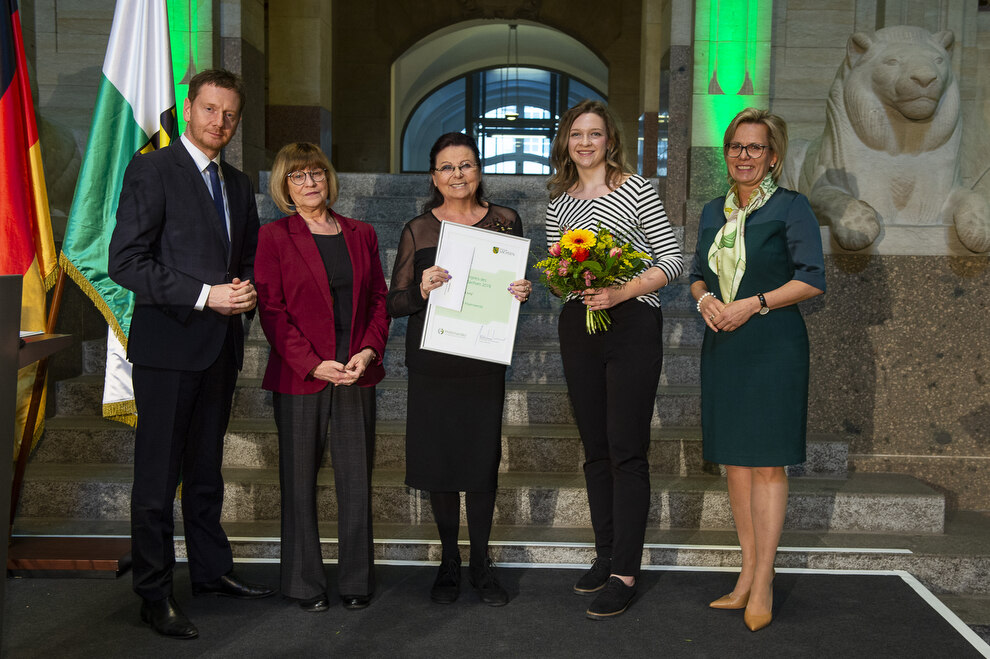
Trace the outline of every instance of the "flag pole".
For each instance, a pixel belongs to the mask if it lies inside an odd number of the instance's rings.
[[[33,439],[41,401],[45,386],[48,362],[49,357],[43,357],[37,365],[35,378],[15,469],[12,481],[11,500],[8,535],[8,541],[12,535],[15,516],[18,506],[28,459],[32,449]],[[49,311],[45,330],[45,334],[53,334],[59,313],[65,282],[65,271],[59,266],[57,279],[54,289],[52,301]]]

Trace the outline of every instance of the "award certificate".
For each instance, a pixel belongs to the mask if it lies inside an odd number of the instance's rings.
[[[452,279],[430,293],[420,347],[427,350],[510,365],[520,307],[520,303],[508,290],[509,283],[525,277],[530,239],[448,222],[442,222],[437,250],[437,264],[449,271]]]

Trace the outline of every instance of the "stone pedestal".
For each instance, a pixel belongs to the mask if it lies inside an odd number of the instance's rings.
[[[913,475],[946,494],[949,509],[986,510],[990,505],[990,403],[986,395],[990,372],[990,347],[985,322],[989,316],[990,264],[985,256],[955,256],[850,255],[833,253],[826,256],[828,293],[803,305],[811,343],[811,373],[809,411],[809,432],[844,432],[850,439],[850,471],[903,473]]]

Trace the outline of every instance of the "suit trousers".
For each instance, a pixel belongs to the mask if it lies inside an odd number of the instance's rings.
[[[228,573],[233,567],[230,544],[220,522],[224,485],[221,469],[224,437],[229,419],[237,369],[231,328],[216,360],[204,371],[183,371],[133,365],[132,376],[138,420],[135,435],[134,472],[131,509],[133,589],[147,600],[159,600],[172,594],[172,571],[175,563],[173,505],[180,476],[182,480],[181,505],[191,581],[195,583],[211,582]],[[241,322],[238,315],[229,322]]]
[[[306,600],[327,592],[327,580],[322,558],[318,523],[317,476],[323,460],[329,432],[329,440],[338,512],[338,585],[341,596],[369,596],[374,592],[371,478],[374,456],[376,403],[374,387],[336,386],[331,384],[315,394],[273,394],[274,413],[279,435],[279,467],[281,494],[281,592],[287,596]]]
[[[589,335],[586,330],[585,307],[581,301],[566,302],[560,316],[558,328],[565,378],[585,452],[584,470],[597,556],[612,559],[612,574],[635,577],[639,574],[650,502],[650,473],[648,459],[652,419],[662,364],[662,312],[658,309],[636,300],[629,300],[608,310],[613,322],[609,330]]]

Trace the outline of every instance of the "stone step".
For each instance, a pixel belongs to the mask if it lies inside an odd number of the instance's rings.
[[[942,495],[912,477],[895,474],[855,474],[844,480],[817,478],[791,480],[785,528],[793,530],[828,530],[894,533],[942,533],[946,506]],[[29,467],[23,488],[21,517],[63,517],[100,520],[128,520],[132,471],[130,465],[33,464]],[[513,472],[501,474],[494,518],[497,524],[579,528],[590,523],[583,475],[546,472]],[[732,529],[732,518],[724,478],[712,476],[683,477],[653,474],[648,525],[653,528]],[[277,520],[280,514],[278,471],[274,468],[225,468],[224,520],[237,521]],[[378,470],[373,474],[372,495],[374,521],[417,524],[432,522],[427,494],[405,486],[401,470]],[[337,519],[332,470],[322,470],[317,481],[318,518],[328,521]]]
[[[565,384],[507,383],[503,423],[518,425],[534,423],[567,424],[575,423]],[[658,428],[665,425],[695,426],[700,424],[700,389],[693,386],[661,385],[659,389],[651,425]],[[56,409],[59,416],[101,415],[102,407],[103,377],[97,373],[59,381],[56,385]],[[261,379],[240,377],[235,390],[232,414],[234,418],[271,418],[271,393],[260,388]],[[377,387],[378,421],[393,421],[404,420],[406,415],[406,380],[386,378]]]
[[[130,464],[133,458],[133,431],[130,427],[93,416],[54,417],[46,421],[45,433],[32,455],[32,462],[50,464]],[[581,472],[584,458],[581,442],[575,425],[522,425],[503,426],[501,472]],[[703,462],[701,455],[701,431],[697,427],[653,429],[650,450],[650,465],[653,472],[686,476],[716,473],[719,466]],[[273,419],[235,419],[230,422],[225,440],[224,465],[231,467],[278,467],[277,431]],[[808,462],[788,468],[792,475],[845,477],[848,443],[839,436],[822,434],[809,436],[807,446]],[[375,469],[405,469],[405,424],[399,421],[377,423]],[[330,466],[330,456],[327,450],[323,465]]]
[[[559,347],[556,343],[525,343],[516,341],[512,363],[507,370],[506,381],[512,383],[565,383]],[[700,385],[700,356],[696,348],[669,348],[665,349],[660,383],[675,385]],[[245,344],[244,361],[241,377],[263,378],[270,350],[268,343],[252,341]],[[407,379],[408,373],[405,363],[405,341],[401,338],[389,341],[384,357],[384,367],[389,378]]]
[[[390,174],[338,173],[339,197],[334,206],[336,212],[367,221],[396,223],[400,225],[419,214],[430,193],[427,174]],[[494,203],[517,209],[525,221],[542,224],[549,197],[544,177],[485,174],[484,183],[487,198]],[[262,218],[276,218],[281,215],[267,197],[269,172],[259,172],[259,197],[269,204],[259,204],[259,213]],[[653,180],[654,184],[663,196],[664,186],[662,180]],[[391,206],[375,204],[383,200],[399,202]]]
[[[899,534],[784,530],[775,562],[777,571],[784,573],[792,569],[846,570],[905,570],[942,598],[990,597],[990,517],[981,513],[958,512],[948,518],[943,534]],[[496,563],[588,565],[596,556],[589,527],[577,528],[495,525],[489,550]],[[722,569],[738,569],[741,557],[735,533],[730,530],[688,530],[649,528],[643,555],[643,566],[689,566]],[[380,522],[374,525],[375,560],[380,563],[407,561],[438,563],[441,555],[436,528],[431,524],[399,524]],[[129,537],[130,530],[128,521],[19,517],[14,524],[14,537],[44,535]],[[277,561],[280,553],[278,520],[224,523],[235,558],[241,561]],[[325,562],[337,561],[337,524],[327,521],[319,525]],[[182,525],[176,525],[175,553],[181,561],[187,556]],[[467,563],[467,528],[459,530],[463,558]]]
[[[558,344],[530,344],[517,342],[513,354],[512,363],[507,370],[506,379],[508,383],[564,383],[565,381]],[[664,349],[664,358],[660,381],[660,385],[700,385],[700,354],[696,348],[673,348],[669,347]],[[405,365],[405,348],[404,341],[390,341],[385,357],[385,369],[390,378],[408,379],[408,371]]]
[[[556,330],[556,316],[548,314],[528,314],[524,328],[527,335],[542,333],[550,336],[525,339],[517,338],[512,363],[508,368],[507,380],[511,382],[564,382],[564,378]],[[700,383],[700,353],[696,346],[667,345],[664,349],[664,360],[660,384],[696,385]],[[262,378],[267,365],[270,348],[258,323],[252,323],[244,349],[244,359],[241,377]],[[384,356],[386,372],[390,378],[407,378],[405,363],[405,319],[400,323],[395,323],[393,328],[401,330],[399,334],[392,334]],[[106,343],[104,338],[82,342],[83,373],[102,374],[105,367]],[[677,318],[666,324],[664,335],[668,341],[681,342],[687,334],[690,339],[696,338],[695,328],[700,322],[693,318]]]
[[[663,338],[665,347],[693,347],[700,348],[704,334],[705,325],[693,307],[690,311],[664,308]],[[530,308],[521,308],[518,321],[516,341],[520,343],[549,342],[558,343],[558,329],[559,305],[551,308]],[[392,318],[389,330],[390,339],[405,337],[407,328],[408,317]],[[90,342],[100,361],[91,363],[88,367],[98,369],[83,371],[89,373],[102,371],[105,352],[105,340],[98,340]],[[266,342],[260,322],[255,319],[248,324],[247,339]]]

